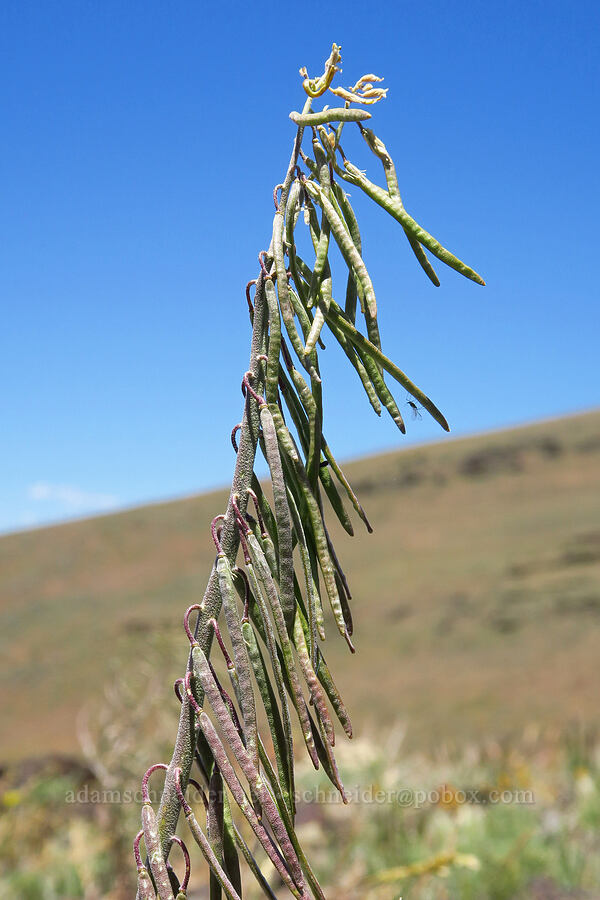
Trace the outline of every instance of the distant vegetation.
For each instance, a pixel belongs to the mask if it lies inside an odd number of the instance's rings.
[[[421,808],[359,803],[342,812],[338,804],[308,805],[298,814],[303,839],[335,900],[382,898],[503,900],[597,898],[600,817],[598,717],[600,581],[600,414],[594,413],[515,430],[389,454],[347,466],[375,527],[374,536],[336,537],[354,588],[360,668],[371,678],[361,679],[334,642],[329,653],[358,732],[352,755],[338,747],[346,789],[477,790],[482,803],[427,803]],[[186,640],[175,619],[194,600],[214,553],[204,524],[223,506],[223,493],[1,538],[0,685],[3,719],[0,779],[0,898],[131,897],[130,839],[140,812],[137,804],[64,804],[66,792],[87,789],[139,789],[139,771],[165,754],[179,708],[176,699],[164,710],[165,688],[178,672]],[[534,791],[535,804],[485,804],[485,792],[497,785]],[[134,648],[159,665],[132,669],[127,660]],[[137,719],[131,722],[131,693],[147,698]],[[379,723],[377,746],[365,738],[374,719]],[[33,757],[42,733],[44,754],[60,751],[64,756]],[[398,723],[407,729],[401,745],[392,745]],[[314,777],[300,773],[300,789],[314,788]]]

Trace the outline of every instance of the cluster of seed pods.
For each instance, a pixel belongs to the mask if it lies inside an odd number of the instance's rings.
[[[260,275],[246,286],[246,296],[253,329],[253,364],[241,383],[246,405],[244,421],[231,432],[235,451],[253,430],[253,451],[259,446],[270,471],[270,492],[265,492],[251,466],[242,485],[236,477],[226,514],[213,520],[211,528],[217,556],[205,600],[187,610],[183,624],[190,643],[188,669],[175,686],[183,710],[172,764],[151,766],[143,780],[142,830],[135,843],[140,899],[185,897],[190,863],[184,843],[164,832],[170,816],[176,822],[180,809],[210,869],[210,899],[242,897],[239,853],[267,896],[276,895],[241,831],[245,831],[272,862],[274,875],[296,898],[325,897],[295,832],[294,733],[299,733],[315,768],[322,768],[347,802],[334,755],[336,721],[350,738],[353,725],[324,657],[326,609],[352,652],[351,594],[326,524],[325,499],[346,532],[354,534],[345,499],[371,532],[366,514],[325,439],[319,358],[325,326],[346,354],[378,416],[384,406],[402,432],[406,431],[402,414],[384,378],[387,372],[409,395],[408,406],[415,415],[426,409],[446,431],[447,421],[432,401],[382,352],[373,284],[363,257],[361,234],[344,183],[360,189],[400,224],[419,263],[436,287],[440,282],[425,251],[477,283],[483,284],[481,277],[442,246],[405,211],[393,162],[383,142],[364,124],[372,115],[351,103],[372,104],[386,95],[375,75],[364,75],[351,89],[334,89],[346,106],[312,112],[312,100],[329,88],[340,59],[335,45],[322,77],[312,81],[302,69],[307,100],[303,112],[289,114],[298,129],[286,178],[274,191],[275,213],[271,245],[259,254]],[[340,145],[344,129],[354,127],[383,167],[386,186],[380,187],[349,161]],[[169,770],[159,821],[148,800],[147,778],[157,767]],[[329,254],[335,244],[348,268],[343,306],[336,303]],[[181,887],[165,859],[172,840],[180,843],[188,866]],[[223,657],[232,694],[224,688],[208,656],[213,636]],[[184,793],[188,783],[195,784],[202,797],[207,827],[203,830]],[[311,264],[299,255],[298,228],[306,227],[314,257]],[[193,758],[205,782],[205,792],[189,776]],[[149,869],[141,862],[138,844],[143,833]],[[303,135],[311,133],[311,154],[302,149]],[[226,550],[221,539],[228,527],[233,533]],[[246,823],[241,829],[236,822],[235,807]],[[357,324],[358,309],[364,318],[364,334]],[[187,739],[189,753],[180,751]]]

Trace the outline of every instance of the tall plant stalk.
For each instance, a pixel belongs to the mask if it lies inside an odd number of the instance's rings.
[[[447,250],[415,221],[403,205],[393,160],[380,138],[364,124],[372,118],[368,108],[386,96],[378,75],[364,75],[351,88],[331,87],[342,57],[335,44],[320,78],[312,79],[301,69],[305,101],[302,111],[289,114],[297,129],[287,172],[274,191],[275,212],[270,246],[259,254],[259,275],[245,288],[252,327],[250,358],[241,386],[245,397],[242,421],[231,434],[237,457],[227,510],[211,524],[217,555],[202,602],[187,611],[184,624],[191,646],[185,676],[177,684],[181,713],[171,762],[150,767],[143,780],[142,830],[135,841],[139,897],[184,898],[188,877],[181,886],[167,862],[181,810],[209,868],[211,900],[242,897],[240,854],[266,896],[275,895],[236,822],[239,816],[273,864],[273,872],[295,897],[325,897],[295,834],[294,733],[299,731],[315,768],[321,766],[346,800],[334,755],[335,721],[350,738],[353,726],[324,657],[326,609],[352,652],[351,593],[325,524],[325,499],[347,532],[354,534],[346,500],[371,532],[369,520],[323,435],[322,389],[319,360],[324,326],[341,346],[378,416],[384,406],[404,434],[405,421],[384,376],[389,375],[409,394],[412,411],[426,410],[446,431],[449,425],[437,406],[382,352],[374,287],[362,255],[362,237],[344,183],[363,192],[400,224],[420,265],[436,287],[440,283],[427,252],[471,280],[484,285],[479,275]],[[349,130],[364,140],[383,171],[384,188],[348,159],[341,145]],[[335,244],[348,269],[343,307],[335,299],[329,256]],[[148,778],[156,768],[167,770],[158,813],[149,803]],[[230,687],[222,685],[209,659],[215,635],[226,664]],[[258,447],[269,466],[272,501],[268,499],[254,473]],[[184,792],[191,782],[201,791],[203,817],[193,810]],[[314,258],[309,262],[300,256],[296,231],[305,227]],[[330,91],[344,106],[313,111],[313,102]],[[138,848],[142,835],[148,856],[144,864]],[[205,788],[190,777],[195,763]],[[358,312],[364,320],[364,334],[357,323]],[[269,738],[258,724],[266,721]],[[311,146],[302,147],[308,133]]]

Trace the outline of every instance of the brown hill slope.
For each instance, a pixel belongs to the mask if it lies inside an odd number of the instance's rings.
[[[353,658],[331,628],[327,657],[360,733],[371,722],[407,721],[410,743],[429,743],[520,729],[530,722],[559,725],[578,716],[597,723],[600,662],[600,413],[596,412],[519,429],[390,453],[350,464],[346,468],[376,530],[372,536],[359,529],[353,540],[332,530],[353,591],[357,655]],[[0,538],[0,702],[2,709],[1,756],[76,749],[75,713],[89,697],[99,696],[112,659],[145,651],[150,632],[163,629],[178,642],[177,657],[183,668],[187,643],[179,625],[185,607],[201,597],[214,554],[207,524],[224,506],[225,492]]]

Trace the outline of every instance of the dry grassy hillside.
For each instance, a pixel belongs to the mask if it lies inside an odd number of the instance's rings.
[[[332,627],[327,659],[347,700],[358,734],[371,722],[406,721],[409,744],[422,745],[520,730],[528,722],[560,725],[579,717],[598,723],[597,693],[600,665],[600,413],[592,413],[510,431],[390,453],[346,466],[376,530],[368,536],[357,523],[355,539],[334,534],[354,593],[356,656],[352,658]],[[89,697],[99,696],[112,660],[145,650],[152,634],[163,629],[179,643],[177,664],[184,665],[187,642],[179,626],[184,608],[200,598],[214,554],[207,523],[223,508],[225,493],[220,493],[0,538],[0,701],[2,709],[1,757],[13,757],[25,751],[76,750],[76,713]]]

